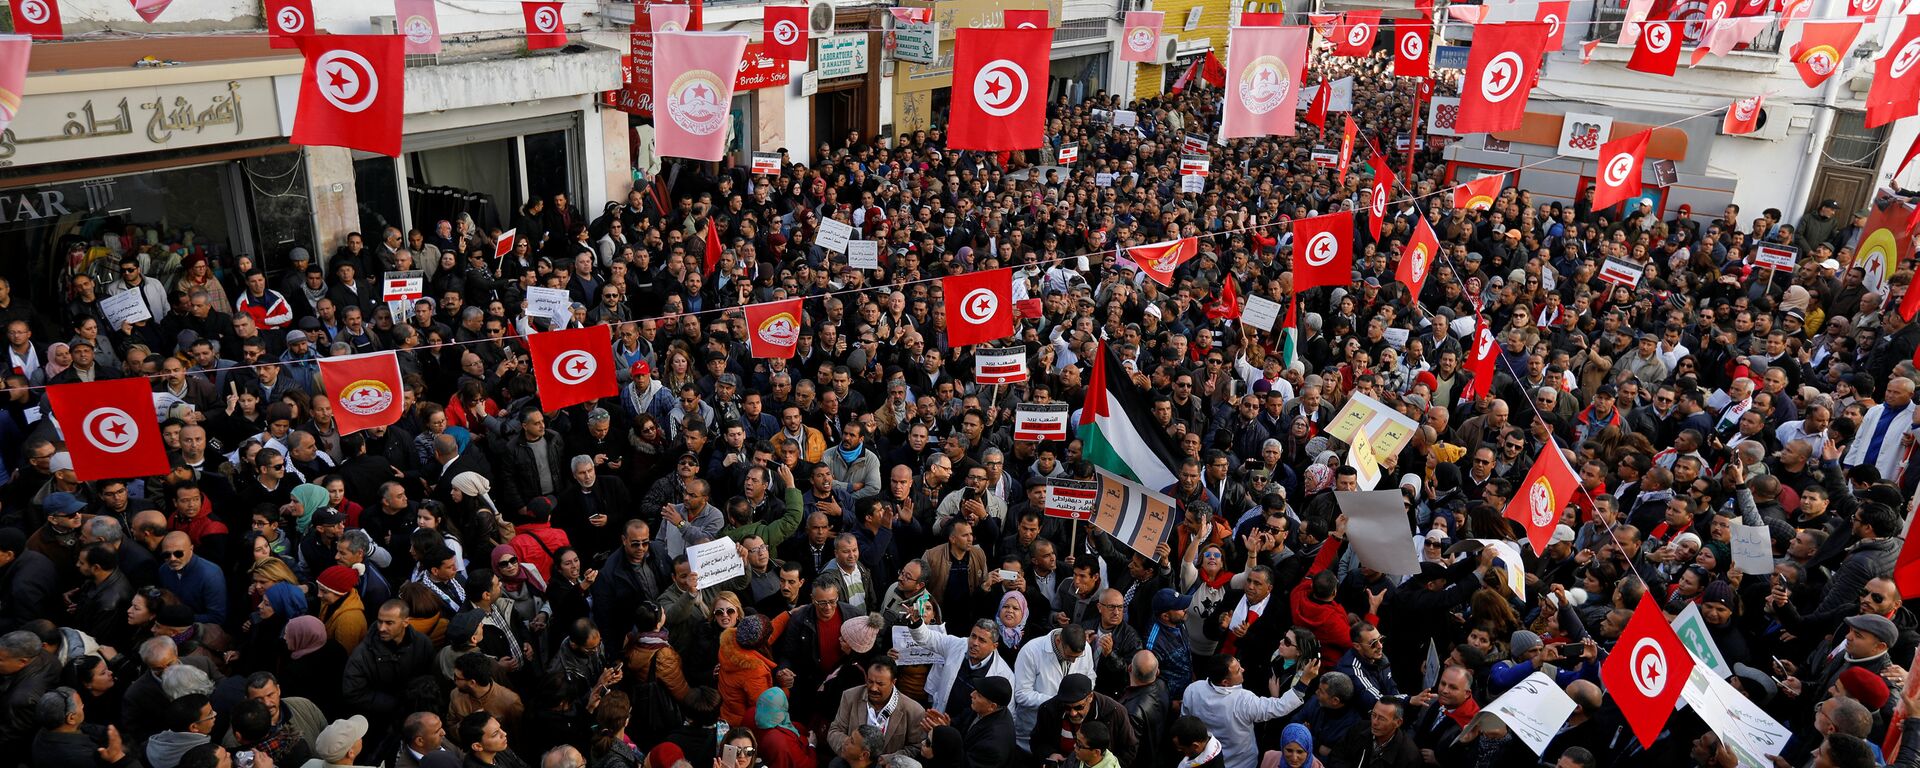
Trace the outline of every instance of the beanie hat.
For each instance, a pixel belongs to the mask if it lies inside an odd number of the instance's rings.
[[[859,653],[865,653],[871,651],[875,644],[878,632],[877,622],[873,621],[867,616],[861,616],[848,619],[841,625],[841,636],[852,650]]]
[[[767,635],[768,623],[764,616],[752,615],[741,618],[735,629],[735,640],[742,648],[758,648],[765,640]]]
[[[1152,606],[1155,616],[1173,610],[1178,610],[1182,608],[1180,593],[1170,588],[1163,588],[1154,595]]]
[[[1838,681],[1849,697],[1856,699],[1871,711],[1877,711],[1885,705],[1890,696],[1890,690],[1885,680],[1861,667],[1855,666],[1847,669],[1838,676]]]
[[[1538,648],[1542,645],[1542,641],[1538,634],[1528,630],[1518,630],[1511,635],[1509,656],[1514,659],[1518,659],[1528,652]]]
[[[191,608],[183,604],[173,604],[169,605],[163,605],[157,613],[155,623],[161,626],[176,628],[184,628],[193,626],[195,622],[195,614]]]
[[[360,575],[353,569],[347,566],[333,565],[324,570],[318,578],[318,582],[322,588],[337,594],[347,594],[357,587]]]
[[[1703,595],[1703,602],[1714,603],[1730,607],[1734,606],[1734,592],[1732,588],[1726,581],[1716,580],[1705,588]]]

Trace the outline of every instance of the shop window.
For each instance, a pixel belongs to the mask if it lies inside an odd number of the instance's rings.
[[[253,214],[252,230],[256,263],[267,271],[279,271],[287,266],[287,255],[295,246],[313,249],[312,207],[305,164],[300,153],[287,152],[244,159],[238,163],[247,186]]]
[[[359,215],[358,231],[375,237],[387,226],[401,226],[402,218],[398,194],[399,186],[396,179],[396,166],[393,158],[380,155],[355,153],[354,169],[357,207]]]
[[[519,142],[516,138],[503,138],[407,153],[407,196],[411,220],[423,228],[435,226],[439,220],[457,220],[462,214],[471,216],[481,231],[510,228],[521,198]],[[565,155],[558,160],[561,174],[565,173]]]
[[[528,194],[550,201],[554,195],[564,193],[569,195],[571,205],[578,209],[581,203],[572,183],[571,158],[567,130],[548,131],[524,136]]]

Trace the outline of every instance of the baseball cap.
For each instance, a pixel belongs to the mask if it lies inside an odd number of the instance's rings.
[[[64,492],[51,493],[44,499],[43,507],[49,514],[64,517],[75,515],[85,508],[86,504],[73,494]]]
[[[365,716],[355,715],[349,718],[335,721],[322,730],[315,740],[314,747],[315,756],[329,763],[336,763],[344,761],[354,746],[366,735],[369,726]]]
[[[1564,524],[1561,524],[1556,526],[1550,538],[1549,544],[1568,543],[1572,543],[1575,539],[1575,534],[1572,528]]]
[[[634,362],[630,369],[630,375],[635,376],[650,376],[651,372],[651,366],[645,359],[639,359]]]

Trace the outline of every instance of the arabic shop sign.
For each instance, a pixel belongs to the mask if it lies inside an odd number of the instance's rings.
[[[16,167],[278,137],[277,107],[270,77],[113,90],[27,95],[17,117],[0,136],[0,167]]]

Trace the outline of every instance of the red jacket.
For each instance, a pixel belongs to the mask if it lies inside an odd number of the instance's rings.
[[[543,582],[549,582],[554,559],[549,553],[571,545],[565,531],[552,527],[551,523],[523,523],[515,526],[516,535],[509,544],[523,563],[534,568]]]
[[[1328,568],[1338,556],[1345,540],[1330,538],[1323,543],[1308,572],[1290,593],[1289,602],[1294,625],[1309,628],[1320,643],[1324,664],[1333,665],[1352,647],[1347,610],[1336,601],[1322,603],[1311,598],[1313,577]],[[1378,624],[1378,617],[1371,614],[1364,618],[1370,623]]]

